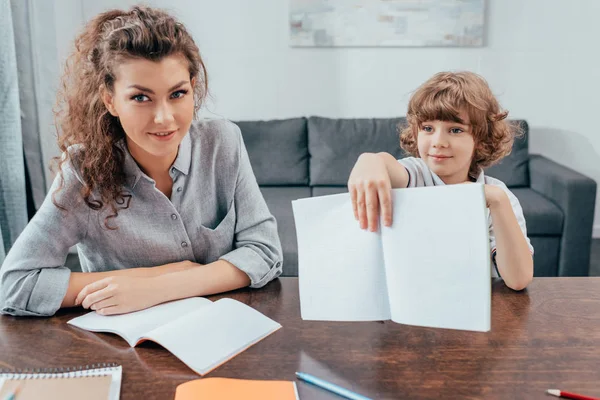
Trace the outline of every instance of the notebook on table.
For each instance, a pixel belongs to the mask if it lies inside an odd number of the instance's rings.
[[[90,331],[114,333],[122,337],[133,347],[147,340],[156,342],[168,350],[198,374],[204,375],[279,329],[281,325],[254,309],[236,300],[225,298],[213,302],[205,298],[195,297],[162,304],[143,310],[127,314],[108,316],[103,316],[94,312],[69,320],[68,324]]]
[[[483,184],[460,184],[446,186],[398,189],[392,190],[393,212],[393,223],[391,227],[381,226],[377,232],[362,230],[354,217],[350,195],[344,194],[308,198],[292,201],[298,241],[299,283],[302,319],[309,320],[355,321],[387,320],[410,325],[489,332],[491,324],[491,262],[489,240],[488,214]]]
[[[18,390],[16,400],[78,400],[82,399],[91,400],[119,400],[122,375],[122,367],[115,364],[96,366],[89,366],[64,369],[43,369],[31,371],[0,371],[0,399],[4,399]]]

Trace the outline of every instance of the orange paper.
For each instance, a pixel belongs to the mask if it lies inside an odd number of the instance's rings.
[[[269,381],[247,380],[223,378],[203,378],[184,383],[177,387],[175,396],[175,400],[218,400],[240,399],[249,400],[298,400],[295,383],[291,381]]]

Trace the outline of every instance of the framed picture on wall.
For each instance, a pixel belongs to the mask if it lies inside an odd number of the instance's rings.
[[[472,47],[484,46],[484,19],[485,0],[290,0],[289,26],[290,30],[290,46],[295,47]]]

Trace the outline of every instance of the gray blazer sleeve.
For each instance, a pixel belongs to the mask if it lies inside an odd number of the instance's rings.
[[[52,195],[60,183],[60,176],[55,179],[51,188],[41,207],[17,239],[0,268],[0,313],[18,316],[51,316],[58,310],[66,293],[71,272],[64,264],[70,247],[78,243],[85,235],[90,210],[84,202],[79,192],[82,186],[69,163],[65,162],[63,166],[64,186],[56,195],[57,203],[64,207],[67,211],[57,208],[52,201]]]
[[[247,274],[251,281],[251,287],[258,288],[263,286],[280,275],[282,271],[282,251],[275,218],[271,214],[262,195],[252,170],[247,152],[238,126],[232,124],[237,133],[239,144],[239,165],[234,196],[234,204],[236,215],[234,246],[234,250],[224,255],[220,258],[229,262]]]

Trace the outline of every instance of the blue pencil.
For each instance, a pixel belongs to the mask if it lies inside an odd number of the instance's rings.
[[[329,382],[323,380],[312,375],[300,372],[296,372],[296,376],[301,380],[307,382],[324,389],[339,395],[348,399],[355,400],[372,400],[369,398],[351,391]]]
[[[6,396],[4,400],[15,400],[21,389],[21,384],[19,384],[13,391]]]

